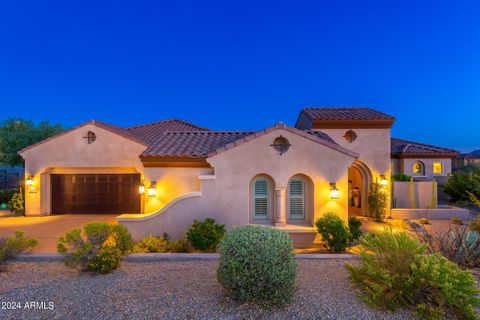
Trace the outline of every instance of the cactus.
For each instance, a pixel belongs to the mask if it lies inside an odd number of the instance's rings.
[[[416,209],[417,208],[415,196],[414,191],[414,184],[413,177],[411,177],[410,180],[410,201],[412,208]]]
[[[432,192],[431,199],[430,208],[435,209],[437,206],[437,196],[436,191],[437,187],[437,183],[435,179],[433,179],[432,184]]]

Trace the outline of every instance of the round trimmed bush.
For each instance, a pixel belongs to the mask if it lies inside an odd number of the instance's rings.
[[[329,251],[333,253],[337,253],[344,252],[348,245],[351,238],[351,234],[348,227],[340,217],[333,213],[326,213],[321,217],[317,219],[315,224],[318,232],[321,236],[323,240],[325,246]]]
[[[291,302],[295,288],[295,277],[297,265],[293,251],[293,244],[287,233],[269,227],[248,225],[235,228],[227,233],[220,245],[220,254],[217,275],[218,280],[232,297],[243,302],[253,302],[263,306],[282,306]]]

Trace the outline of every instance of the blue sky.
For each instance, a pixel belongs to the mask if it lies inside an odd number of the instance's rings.
[[[480,112],[480,3],[475,1],[174,1],[33,1],[3,0],[0,5],[0,118],[22,117],[36,121],[47,120],[71,127],[92,118],[123,126],[172,118],[181,118],[211,129],[261,129],[281,120],[293,126],[301,108],[308,106],[370,106],[397,117],[392,136],[455,148],[464,151],[480,148],[479,120]]]

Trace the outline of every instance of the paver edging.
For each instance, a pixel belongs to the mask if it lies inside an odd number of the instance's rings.
[[[176,261],[199,260],[207,261],[210,260],[217,260],[220,254],[216,253],[135,253],[124,257],[121,261],[134,262],[167,261]],[[56,253],[23,253],[15,257],[14,261],[27,262],[58,261],[63,261],[63,255]],[[355,254],[296,254],[295,257],[300,260],[319,259],[339,259],[344,260],[353,259],[357,259],[359,256]]]

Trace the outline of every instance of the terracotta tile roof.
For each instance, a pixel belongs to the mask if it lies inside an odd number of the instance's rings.
[[[308,130],[306,131],[291,127],[287,126],[284,123],[280,122],[273,126],[246,136],[226,145],[216,149],[208,154],[209,157],[225,151],[235,147],[249,141],[257,138],[273,131],[277,129],[282,129],[294,134],[298,135],[310,140],[326,146],[353,157],[358,158],[359,154],[347,149],[340,146],[336,142],[323,132],[319,132]]]
[[[182,120],[174,119],[172,120],[167,120],[144,124],[129,127],[124,129],[151,142],[156,141],[159,135],[168,131],[207,131],[210,129],[203,128]]]
[[[471,152],[463,155],[463,158],[468,159],[480,159],[480,150],[475,150]]]
[[[409,141],[401,139],[395,138],[391,138],[391,152],[392,156],[423,156],[421,155],[430,156],[439,156],[444,155],[447,157],[453,157],[458,155],[458,151],[451,149],[421,143]]]
[[[283,129],[320,143],[355,157],[359,157],[356,153],[341,147],[331,138],[326,134],[322,132],[308,130],[304,131],[289,127],[281,123],[272,127],[259,131],[188,131],[166,132],[154,142],[151,146],[146,149],[142,155],[143,158],[154,157],[174,157],[197,158],[206,158],[214,155],[249,141],[276,129]]]
[[[241,138],[252,134],[252,131],[170,131],[157,136],[156,142],[155,142],[143,152],[142,157],[180,157],[205,158],[208,154],[210,152],[229,143],[233,142]]]
[[[394,117],[370,108],[364,107],[310,107],[308,108],[304,108],[301,112],[305,114],[309,118],[312,120],[333,120],[331,121],[340,120],[394,120]]]

